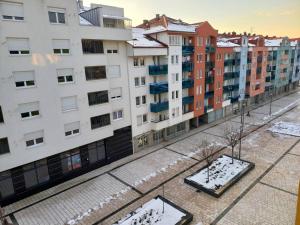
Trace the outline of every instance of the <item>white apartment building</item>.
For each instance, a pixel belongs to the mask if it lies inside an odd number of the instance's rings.
[[[0,124],[0,205],[5,204],[93,169],[133,153],[132,145],[131,120],[131,113],[128,84],[127,51],[127,41],[131,40],[131,21],[124,16],[124,10],[120,8],[94,4],[88,9],[80,7],[76,0],[47,0],[43,1],[35,0],[0,1]]]

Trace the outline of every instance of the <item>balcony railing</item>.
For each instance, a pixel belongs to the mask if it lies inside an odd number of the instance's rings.
[[[262,72],[262,68],[260,67],[258,67],[256,71],[257,74],[261,74]]]
[[[169,102],[167,101],[165,102],[151,103],[150,106],[150,111],[154,113],[161,112],[169,109]]]
[[[193,70],[193,63],[191,62],[183,62],[182,65],[182,71],[185,72],[192,72]]]
[[[164,75],[168,74],[168,65],[150,65],[149,68],[149,75]]]
[[[247,64],[252,63],[252,59],[251,58],[247,58],[247,63],[249,63]]]
[[[186,45],[182,46],[182,54],[185,55],[190,55],[194,53],[194,46],[190,45]]]
[[[251,75],[251,70],[250,69],[246,71],[246,75],[249,76]]]
[[[238,71],[236,72],[225,72],[224,75],[224,80],[235,79],[233,78],[238,78],[240,73]]]
[[[266,71],[269,72],[273,71],[272,70],[272,67],[268,66],[267,67]]]
[[[235,59],[228,59],[224,60],[224,66],[231,66],[235,65]]]
[[[182,100],[182,104],[184,105],[188,104],[192,104],[194,100],[194,96],[185,96],[187,97],[183,97]]]
[[[185,78],[187,79],[183,79],[182,82],[182,89],[191,88],[194,86],[194,80],[191,78]]]
[[[215,51],[215,47],[209,45],[207,46],[206,46],[205,50],[206,48],[206,53],[214,53]]]
[[[215,64],[214,63],[213,61],[207,61],[205,64],[206,68],[208,68],[208,70],[212,70],[213,69]]]
[[[223,87],[223,91],[224,93],[234,91],[239,90],[239,84],[233,84],[235,85],[231,85],[225,86]]]
[[[214,91],[206,91],[205,94],[205,98],[210,98],[214,96]]]
[[[234,96],[236,97],[231,97],[230,99],[231,103],[235,103],[239,101],[239,96]]]
[[[268,55],[267,59],[268,61],[272,61],[273,60],[273,56],[272,55]]]
[[[205,79],[205,83],[210,84],[212,84],[214,81],[214,77],[210,75],[208,76],[206,76]]]
[[[257,63],[262,63],[263,57],[264,56],[260,55],[257,57]]]
[[[168,83],[166,82],[160,82],[156,83],[151,83],[150,86],[150,94],[158,94],[168,92]]]

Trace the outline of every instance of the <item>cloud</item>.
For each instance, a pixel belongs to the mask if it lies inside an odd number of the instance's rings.
[[[295,12],[295,10],[287,10],[279,12],[279,15],[286,16],[293,15]]]

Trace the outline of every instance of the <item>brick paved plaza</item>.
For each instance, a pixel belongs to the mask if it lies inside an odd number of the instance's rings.
[[[173,140],[145,150],[127,158],[74,179],[8,206],[4,209],[14,224],[25,225],[63,225],[73,218],[77,218],[77,224],[93,224],[110,225],[115,222],[158,194],[162,195],[162,186],[165,190],[165,197],[194,215],[193,225],[200,224],[249,225],[253,224],[294,225],[298,186],[300,175],[300,137],[272,133],[266,130],[275,122],[283,121],[300,123],[300,93],[294,93],[273,102],[273,112],[276,116],[268,117],[269,105],[265,105],[250,111],[250,117],[245,116],[246,130],[242,146],[242,158],[255,163],[255,168],[218,199],[201,192],[197,192],[196,189],[184,183],[183,179],[205,165],[200,153],[193,153],[205,137],[209,141],[218,143],[220,151],[216,154],[230,153],[230,150],[224,147],[225,142],[222,138],[226,124],[230,123],[235,127],[240,127],[240,117],[238,116],[219,121],[203,126]],[[90,214],[78,217],[90,209]]]

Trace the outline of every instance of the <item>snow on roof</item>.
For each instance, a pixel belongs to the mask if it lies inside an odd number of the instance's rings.
[[[145,31],[144,34],[149,34],[156,33],[166,31],[168,30],[164,27],[162,26],[155,26],[157,27],[153,27]]]
[[[165,46],[158,42],[149,38],[148,38],[144,35],[145,31],[143,28],[133,28],[132,30],[133,40],[126,42],[135,47],[143,47],[156,48],[160,48],[165,47]]]
[[[92,25],[92,24],[81,16],[79,14],[80,24],[81,25]]]
[[[150,29],[145,31],[145,34],[149,34],[162,32],[167,31],[179,32],[183,32],[194,33],[196,28],[196,26],[194,25],[180,24],[170,23],[170,21],[167,28],[166,28],[162,26],[158,26],[150,28]]]
[[[297,40],[293,41],[291,41],[290,44],[291,47],[293,47],[297,46]]]
[[[220,47],[238,47],[241,45],[232,42],[228,40],[231,40],[228,38],[221,38],[217,40],[217,46]]]
[[[248,43],[248,46],[251,47],[255,47],[257,45],[250,43]]]
[[[282,41],[282,39],[266,39],[265,42],[265,46],[270,47],[279,47]]]

